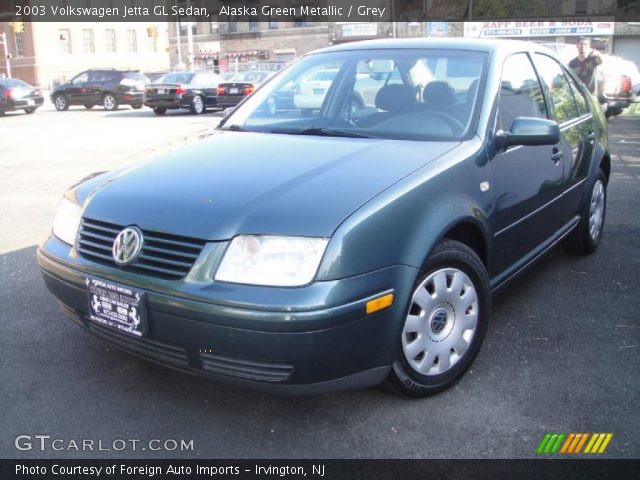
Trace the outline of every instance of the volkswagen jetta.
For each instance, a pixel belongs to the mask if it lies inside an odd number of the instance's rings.
[[[64,310],[78,325],[128,351],[169,366],[223,381],[280,392],[309,393],[382,384],[407,395],[425,396],[444,389],[462,376],[478,352],[489,323],[492,294],[561,241],[576,252],[593,253],[602,238],[610,164],[606,127],[598,104],[571,72],[546,49],[530,43],[452,40],[384,40],[335,46],[306,55],[257,90],[223,120],[212,136],[157,159],[88,178],[65,193],[49,237],[39,248],[37,257],[47,285]],[[274,97],[318,72],[334,71],[314,105],[280,110]]]

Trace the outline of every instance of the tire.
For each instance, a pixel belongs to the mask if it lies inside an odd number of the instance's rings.
[[[58,95],[54,97],[54,101],[53,101],[55,108],[59,111],[64,111],[68,110],[69,106],[69,103],[67,98],[63,95]]]
[[[580,215],[580,220],[577,226],[567,239],[565,245],[568,250],[574,253],[583,254],[589,254],[594,252],[597,248],[601,240],[603,232],[606,212],[607,191],[606,193],[607,183],[606,177],[603,171],[599,169],[590,188],[590,193],[588,199],[582,207]]]
[[[205,112],[205,106],[204,99],[199,95],[195,95],[192,100],[190,107],[190,110],[192,114],[201,114]]]
[[[102,103],[105,110],[110,111],[114,111],[118,109],[118,103],[114,95],[110,93],[108,93],[102,96]]]
[[[143,105],[141,104],[143,103],[138,103],[140,104],[133,104],[131,105],[132,109],[136,110],[141,109]]]
[[[397,393],[417,398],[427,397],[448,388],[462,376],[472,363],[479,350],[486,331],[491,309],[491,299],[488,276],[482,261],[472,249],[458,241],[444,239],[434,250],[428,259],[413,289],[402,330],[397,341],[398,355],[384,384],[386,388]]]
[[[155,114],[160,116],[165,114],[166,112],[166,108],[162,107],[154,107],[153,110]]]
[[[92,109],[94,106],[94,104],[84,104],[84,107],[87,109]]]
[[[28,108],[24,110],[26,114],[33,114],[36,110],[36,108]]]

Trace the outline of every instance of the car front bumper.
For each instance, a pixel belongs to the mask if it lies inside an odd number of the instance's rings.
[[[207,301],[186,297],[180,287],[171,294],[171,285],[187,281],[164,281],[166,288],[145,288],[143,276],[125,274],[118,269],[93,263],[78,256],[77,251],[51,236],[38,250],[38,262],[48,289],[56,298],[65,312],[72,320],[92,333],[132,353],[167,366],[227,383],[278,393],[309,394],[377,385],[385,379],[395,358],[407,302],[418,271],[409,266],[394,266],[356,277],[326,282],[316,282],[308,286],[294,289],[281,289],[227,284],[228,298],[220,295]],[[89,319],[86,280],[88,276],[144,289],[149,333],[144,337],[135,337],[98,324]],[[260,305],[237,301],[238,290],[246,289],[250,292],[261,288],[274,301],[273,305]],[[366,302],[388,292],[394,292],[395,300],[390,308],[366,315]],[[276,306],[278,290],[283,290],[289,305]]]
[[[43,105],[44,99],[43,97],[33,97],[31,98],[24,98],[12,99],[0,103],[0,110],[7,111],[19,110],[24,109],[33,109],[41,107]]]

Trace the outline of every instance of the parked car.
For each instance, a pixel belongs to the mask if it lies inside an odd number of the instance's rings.
[[[220,79],[218,75],[210,72],[172,72],[167,74],[156,83],[145,86],[144,105],[152,109],[156,115],[164,115],[168,109],[188,109],[194,114],[204,114],[207,108],[218,106],[217,89]]]
[[[217,91],[219,105],[223,107],[234,107],[247,96],[251,94],[256,88],[269,78],[270,72],[255,71],[257,72],[244,72],[234,75],[231,79],[219,84]]]
[[[603,64],[598,67],[601,89],[599,95],[607,105],[606,114],[607,117],[618,115],[626,108],[636,101],[637,99],[633,92],[633,85],[640,83],[640,73],[637,66],[632,62],[613,55],[603,55]]]
[[[128,105],[135,109],[142,108],[144,85],[148,82],[148,78],[136,70],[92,69],[78,74],[68,82],[54,88],[51,94],[51,100],[58,111],[66,111],[72,105],[82,105],[89,110],[96,105],[102,105],[106,111],[116,111],[120,105]]]
[[[0,116],[2,116],[8,111],[23,110],[28,114],[34,113],[36,109],[43,105],[44,97],[39,89],[21,80],[12,78],[6,79],[0,79]]]
[[[595,251],[602,239],[610,165],[606,123],[598,105],[575,75],[548,51],[530,42],[452,39],[386,40],[342,44],[307,54],[264,85],[226,116],[208,138],[149,162],[94,176],[68,190],[59,207],[50,236],[39,246],[37,257],[46,284],[71,320],[114,345],[151,360],[212,379],[276,392],[309,393],[384,384],[392,390],[422,398],[454,384],[469,367],[479,350],[490,320],[492,295],[561,242],[574,251],[586,254]],[[321,105],[308,115],[305,107],[272,113],[268,106],[275,90],[337,65]],[[370,88],[376,83],[375,107],[354,113],[351,103],[359,84]],[[366,71],[375,82],[356,82]],[[569,328],[559,315],[557,329]]]
[[[145,72],[145,76],[147,77],[148,81],[149,84],[157,83],[162,80],[165,75],[171,72],[165,71],[158,71],[156,72]]]
[[[338,73],[338,69],[324,69],[313,73],[311,76],[301,80],[294,94],[294,104],[297,108],[301,108],[308,112],[315,109],[319,109],[322,104],[330,86]]]

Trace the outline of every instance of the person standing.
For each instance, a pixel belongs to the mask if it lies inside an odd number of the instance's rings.
[[[602,57],[598,51],[591,46],[591,38],[582,38],[577,42],[578,56],[569,62],[569,66],[583,82],[592,93],[597,93],[596,88],[596,78],[595,71],[597,66],[603,63]]]

